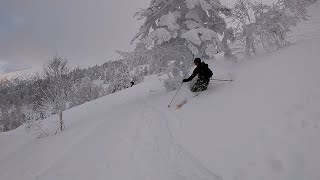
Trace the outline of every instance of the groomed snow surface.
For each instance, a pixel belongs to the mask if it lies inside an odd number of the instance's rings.
[[[231,72],[235,78],[233,83],[211,82],[209,89],[195,98],[189,98],[187,103],[179,110],[167,106],[175,92],[166,93],[159,80],[153,76],[147,78],[144,83],[66,111],[64,117],[67,129],[65,132],[38,139],[25,131],[24,126],[10,132],[0,133],[0,180],[7,180],[145,180],[320,180],[320,62],[320,18],[317,14],[320,6],[317,2],[313,7],[313,16],[311,20],[300,25],[292,36],[296,37],[296,44],[267,56],[235,64],[229,64],[222,60],[208,61],[217,78],[225,78]],[[58,125],[56,116],[45,120],[43,126],[50,132],[54,132]],[[186,91],[188,86],[184,84],[179,99]]]

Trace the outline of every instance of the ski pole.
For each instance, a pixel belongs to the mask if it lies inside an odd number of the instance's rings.
[[[176,96],[180,89],[183,84],[183,82],[182,82],[175,94],[168,106],[169,109],[171,106],[171,104]]]
[[[222,81],[227,81],[232,82],[234,80],[228,79],[211,79],[209,80]]]

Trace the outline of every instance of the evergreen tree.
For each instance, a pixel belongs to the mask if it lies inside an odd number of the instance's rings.
[[[132,42],[138,38],[143,45],[148,48],[162,46],[160,47],[172,48],[172,46],[182,45],[187,47],[188,50],[195,56],[208,57],[212,58],[217,52],[229,48],[227,47],[223,47],[217,34],[223,35],[227,30],[226,23],[221,14],[230,15],[230,9],[224,6],[217,0],[152,0],[149,7],[136,13],[136,17],[139,19],[145,19],[144,23],[141,27],[139,32],[133,38]]]

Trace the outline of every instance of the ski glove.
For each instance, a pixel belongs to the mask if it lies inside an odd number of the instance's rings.
[[[189,80],[187,79],[183,79],[182,83],[183,82],[189,82]]]

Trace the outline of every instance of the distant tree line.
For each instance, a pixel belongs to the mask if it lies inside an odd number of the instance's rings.
[[[137,84],[143,81],[143,76],[151,74],[143,61],[136,61],[133,59],[122,59],[114,61],[109,61],[101,65],[97,65],[86,68],[75,68],[73,69],[68,66],[68,61],[59,56],[55,56],[44,66],[42,75],[38,75],[32,78],[26,80],[22,78],[10,79],[0,79],[0,132],[7,131],[14,129],[25,123],[32,121],[38,121],[55,114],[59,115],[60,119],[60,130],[64,130],[64,125],[62,119],[62,112],[66,109],[68,109],[98,98],[121,90],[126,88],[131,87],[132,83]]]

